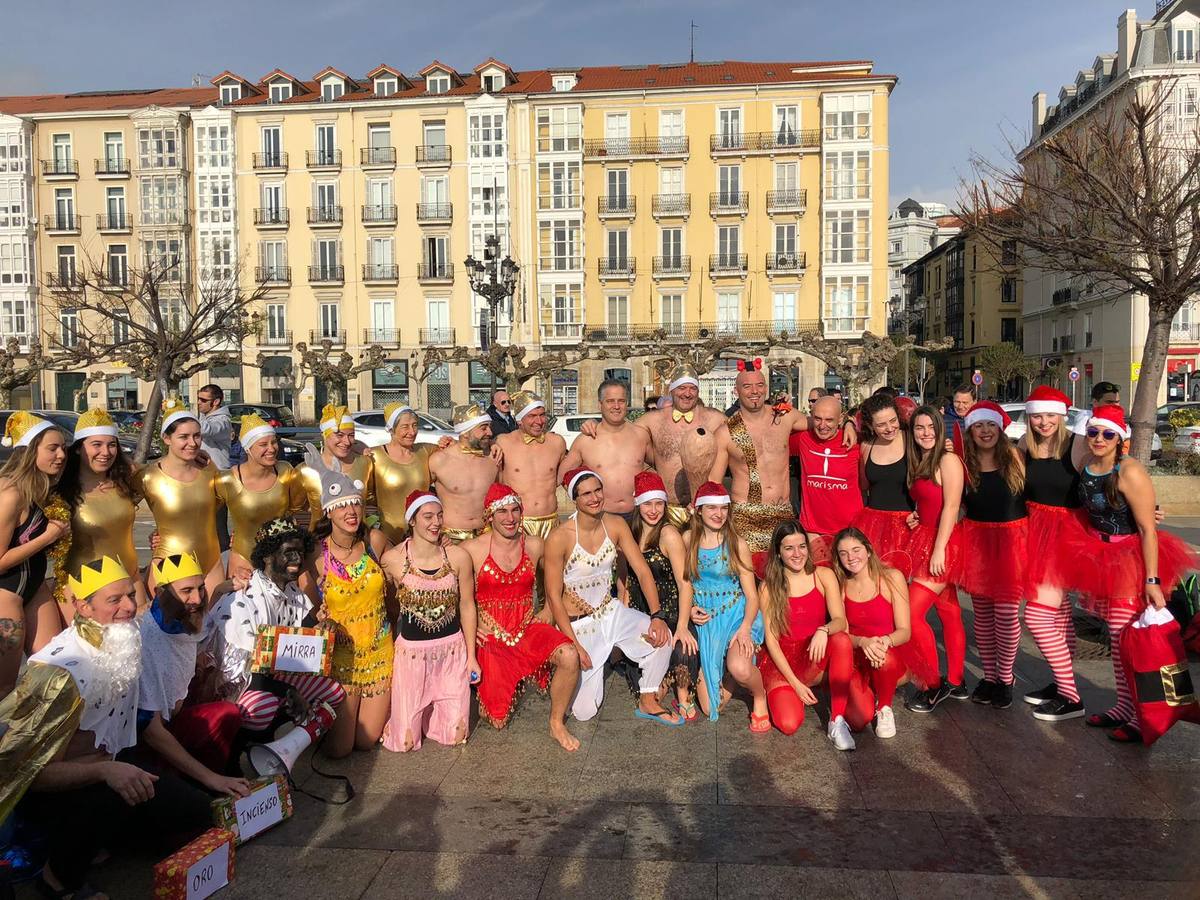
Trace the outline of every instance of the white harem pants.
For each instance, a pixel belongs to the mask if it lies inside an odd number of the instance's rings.
[[[605,665],[614,647],[641,668],[640,693],[652,693],[657,691],[669,666],[672,649],[672,641],[656,648],[643,638],[650,630],[651,618],[646,614],[626,606],[615,599],[611,599],[592,615],[576,619],[572,624],[573,633],[592,661],[591,669],[581,669],[580,681],[572,706],[572,713],[577,720],[586,721],[595,716],[603,700]]]

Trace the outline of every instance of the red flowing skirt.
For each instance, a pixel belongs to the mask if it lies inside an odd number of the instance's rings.
[[[1022,518],[1014,521],[999,523],[980,522],[969,519],[962,520],[962,557],[958,585],[975,597],[984,597],[999,602],[1019,603],[1025,595],[1027,583],[1026,566],[1028,555],[1028,518]]]
[[[1071,552],[1071,545],[1085,534],[1084,520],[1077,509],[1027,502],[1028,516],[1028,545],[1030,549],[1026,572],[1029,588],[1028,597],[1035,597],[1037,586],[1046,585],[1062,590],[1072,590],[1076,588],[1080,559]]]
[[[907,580],[911,571],[911,556],[909,550],[911,532],[907,523],[911,513],[904,511],[885,511],[864,507],[855,517],[851,524],[866,535],[876,553],[885,565],[893,567],[902,572]]]
[[[1076,562],[1072,587],[1081,593],[1081,605],[1102,616],[1109,605],[1115,603],[1137,606],[1143,605],[1146,572],[1140,535],[1136,533],[1109,541],[1103,540],[1098,532],[1086,527],[1080,529],[1080,534],[1068,543],[1067,549]],[[1171,533],[1158,530],[1158,573],[1163,594],[1169,597],[1174,587],[1187,572],[1200,567],[1196,554],[1180,539]]]
[[[514,646],[509,646],[492,636],[486,637],[477,648],[477,658],[483,675],[477,690],[481,716],[497,727],[504,726],[515,707],[519,688],[527,679],[532,680],[540,691],[547,690],[550,674],[550,658],[559,647],[570,642],[564,635],[552,626],[539,622],[531,622],[526,627],[524,633]]]
[[[920,579],[927,582],[948,584],[957,583],[962,563],[962,525],[956,525],[952,532],[945,551],[945,569],[941,575],[933,575],[928,569],[939,527],[921,524],[913,531],[910,538],[909,551],[911,558],[911,569],[910,580]]]

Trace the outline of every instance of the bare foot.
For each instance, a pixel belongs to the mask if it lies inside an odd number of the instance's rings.
[[[659,701],[655,694],[649,693],[640,693],[639,708],[645,713],[654,716],[658,716],[668,712]]]
[[[732,692],[722,686],[720,690],[720,694],[718,706],[718,712],[722,712],[732,696]]]
[[[550,733],[564,749],[570,752],[573,752],[580,748],[580,743],[569,731],[566,727],[564,722],[551,722],[550,727]]]

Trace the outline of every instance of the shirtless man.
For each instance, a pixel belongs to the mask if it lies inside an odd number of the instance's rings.
[[[791,502],[791,487],[789,463],[789,441],[791,433],[808,430],[811,418],[805,413],[794,409],[780,414],[766,406],[768,386],[765,374],[753,363],[748,363],[735,379],[735,391],[740,407],[716,433],[717,452],[708,479],[720,484],[728,468],[732,476],[731,494],[734,530],[745,539],[751,551],[758,577],[762,579],[773,532],[778,525],[796,518]],[[856,439],[852,428],[847,430],[844,442],[852,446]]]
[[[547,417],[545,402],[529,392],[519,391],[510,398],[518,429],[495,439],[504,457],[500,480],[519,494],[526,512],[521,522],[526,534],[544,539],[558,523],[557,487],[562,461],[567,452],[565,441],[559,435],[547,433]]]
[[[489,486],[498,480],[499,464],[491,454],[493,440],[489,416],[476,403],[455,408],[454,427],[459,439],[457,443],[435,453],[430,457],[429,466],[431,483],[441,502],[444,518],[442,532],[456,544],[475,537],[484,525],[484,500]]]
[[[627,385],[620,380],[608,379],[599,386],[598,397],[602,418],[594,427],[594,436],[576,440],[560,466],[560,476],[570,470],[582,467],[595,471],[604,481],[605,512],[622,515],[630,525],[636,513],[634,503],[634,480],[637,474],[653,463],[653,451],[649,432],[626,420],[629,401]]]

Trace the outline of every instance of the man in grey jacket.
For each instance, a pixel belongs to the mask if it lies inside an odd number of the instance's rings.
[[[229,469],[233,428],[229,410],[223,405],[224,393],[220,385],[208,384],[201,387],[197,395],[197,410],[201,427],[202,448],[208,455],[214,466],[222,470]],[[221,551],[229,549],[228,514],[226,507],[221,505],[217,515],[217,528]]]

